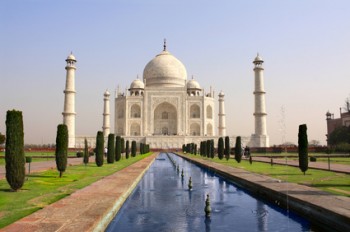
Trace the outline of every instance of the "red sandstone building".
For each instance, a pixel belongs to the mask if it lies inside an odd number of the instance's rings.
[[[326,133],[327,140],[327,144],[328,142],[328,136],[337,128],[343,126],[350,126],[350,111],[342,113],[340,107],[340,118],[334,118],[334,114],[332,114],[328,111],[326,114],[327,126],[327,135]]]

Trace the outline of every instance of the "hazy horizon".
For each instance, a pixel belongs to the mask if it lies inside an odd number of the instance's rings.
[[[167,49],[185,65],[189,79],[193,76],[206,91],[212,86],[216,96],[222,90],[225,94],[226,122],[227,134],[235,136],[249,136],[254,133],[254,75],[252,62],[258,52],[264,60],[264,78],[266,94],[267,130],[271,145],[282,144],[284,131],[286,135],[285,141],[297,144],[298,124],[308,124],[308,141],[317,140],[326,145],[326,114],[328,110],[339,118],[339,108],[344,106],[345,99],[350,97],[350,29],[350,2],[345,0],[332,2],[323,0],[295,1],[289,0],[253,1],[194,1],[122,0],[118,1],[106,0],[46,1],[42,0],[14,1],[5,0],[0,2],[0,23],[2,30],[0,41],[0,79],[1,83],[0,112],[0,133],[5,134],[6,111],[14,109],[23,111],[25,144],[40,144],[55,143],[56,128],[62,121],[66,72],[65,60],[72,50],[77,60],[76,80],[76,135],[95,136],[97,131],[102,129],[103,93],[107,88],[111,93],[111,132],[114,132],[114,92],[119,84],[124,91],[138,75],[142,80],[144,66],[162,50],[163,38],[167,39]]]

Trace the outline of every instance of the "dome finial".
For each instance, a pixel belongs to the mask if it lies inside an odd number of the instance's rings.
[[[166,51],[166,39],[164,38],[163,52],[164,51]]]

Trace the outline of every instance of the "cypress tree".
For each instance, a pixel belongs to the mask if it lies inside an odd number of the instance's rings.
[[[236,136],[235,152],[235,158],[238,163],[242,162],[241,161],[242,153],[241,138],[239,135],[237,138]]]
[[[125,140],[122,136],[121,141],[121,153],[125,153]]]
[[[107,155],[107,163],[114,163],[115,146],[114,145],[115,136],[114,134],[110,134],[108,135],[108,139],[107,150],[108,148]]]
[[[224,142],[222,137],[221,136],[218,140],[218,157],[221,161],[223,159],[224,151]]]
[[[215,154],[214,140],[212,140],[214,139],[210,140],[210,152],[211,158],[214,158]]]
[[[207,142],[205,141],[203,141],[203,156],[206,157],[207,155]]]
[[[86,166],[89,162],[89,156],[88,145],[86,137],[84,140],[84,151],[83,162],[85,165]]]
[[[184,143],[182,146],[182,152],[184,153],[186,149],[186,147]]]
[[[298,146],[299,162],[299,166],[300,170],[304,173],[304,176],[308,168],[308,146],[307,129],[307,125],[305,124],[301,124],[303,125],[299,125],[298,142]]]
[[[136,156],[136,152],[137,148],[136,145],[136,141],[132,141],[131,153],[132,157],[135,157]]]
[[[197,144],[194,144],[194,155],[197,155]]]
[[[140,154],[144,154],[144,144],[142,143],[140,143]]]
[[[207,140],[206,143],[206,149],[207,149],[206,153],[208,158],[212,157],[211,156],[211,144],[210,140]]]
[[[230,156],[230,141],[229,136],[226,136],[225,139],[225,147],[224,152],[226,160],[229,160]]]
[[[12,190],[16,191],[20,189],[23,185],[25,180],[25,167],[24,144],[23,119],[22,111],[11,110],[13,111],[7,111],[6,120],[6,144],[5,151],[6,175],[6,179],[10,186]]]
[[[129,140],[127,140],[126,143],[125,154],[127,160],[129,157],[130,148],[129,147]]]
[[[59,176],[62,177],[63,173],[66,169],[67,165],[68,142],[68,129],[66,125],[64,124],[60,124],[57,128],[56,145],[56,149],[55,153],[56,163],[57,170],[59,171]]]
[[[96,150],[95,161],[97,166],[100,167],[103,165],[104,159],[104,139],[102,130],[97,132],[96,141]]]
[[[121,159],[121,138],[120,136],[116,136],[116,140],[115,151],[115,160],[118,161]]]

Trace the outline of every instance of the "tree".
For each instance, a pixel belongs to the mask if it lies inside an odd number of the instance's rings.
[[[6,168],[5,166],[6,172],[6,179],[10,186],[12,190],[16,191],[20,189],[23,185],[25,180],[25,167],[24,144],[23,119],[22,111],[11,110],[13,111],[7,111],[6,120],[6,139],[5,158]]]
[[[125,140],[122,136],[121,141],[121,153],[125,153]]]
[[[96,141],[96,148],[95,161],[97,166],[100,167],[103,165],[104,159],[104,138],[102,130],[97,132]]]
[[[335,128],[333,132],[329,134],[328,139],[328,143],[333,146],[337,145],[338,144],[345,143],[349,143],[350,145],[350,126],[346,127],[347,126],[343,126]]]
[[[238,136],[236,137],[235,152],[235,159],[239,164],[241,161],[242,153],[241,138],[242,137]]]
[[[136,152],[137,148],[136,145],[136,141],[132,141],[131,153],[132,157],[135,157],[136,156]]]
[[[298,146],[299,162],[299,166],[300,170],[304,173],[304,176],[308,168],[308,143],[307,132],[307,128],[306,124],[301,124],[303,125],[299,125],[298,142]]]
[[[207,149],[206,153],[208,158],[212,157],[211,156],[211,142],[212,141],[208,140],[206,142],[206,149]]]
[[[210,145],[210,152],[211,158],[214,158],[215,156],[215,151],[214,140],[212,139],[209,141],[211,142]]]
[[[218,157],[220,160],[223,159],[224,151],[224,145],[223,138],[221,137],[219,137],[218,142]]]
[[[126,143],[125,154],[127,160],[129,157],[130,148],[129,147],[129,140],[127,140]]]
[[[59,173],[60,178],[62,177],[63,173],[66,169],[67,165],[68,145],[68,129],[66,125],[65,124],[61,124],[57,126],[56,146],[55,156],[56,160],[56,166]]]
[[[6,140],[6,139],[5,135],[4,135],[0,133],[0,145],[4,144]]]
[[[197,144],[194,144],[194,155],[197,155]]]
[[[115,148],[114,144],[115,136],[114,134],[110,134],[108,135],[107,154],[107,163],[114,163]]]
[[[224,152],[226,160],[229,160],[230,154],[230,141],[229,136],[226,136],[225,139],[225,147]]]
[[[115,160],[118,161],[121,159],[121,138],[120,136],[116,136],[116,140],[115,151]]]
[[[89,162],[89,156],[88,145],[86,137],[84,140],[84,151],[83,162],[85,165],[86,166]]]

